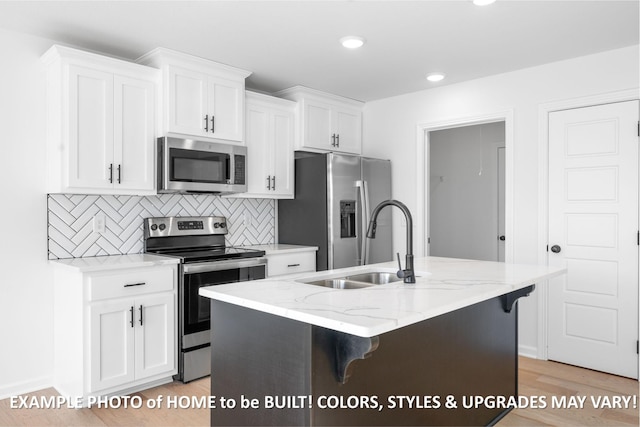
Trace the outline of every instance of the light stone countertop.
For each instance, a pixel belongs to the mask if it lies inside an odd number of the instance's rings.
[[[376,271],[396,272],[397,264],[393,262],[312,273],[304,273],[277,278],[204,287],[199,291],[202,296],[291,319],[359,336],[369,337],[378,335],[508,293],[565,273],[566,269],[552,267],[432,257],[415,258],[416,284],[399,282],[356,289],[335,289],[301,283],[306,281],[340,277],[359,272]]]
[[[69,268],[79,272],[108,271],[115,271],[120,269],[155,266],[156,265],[166,265],[177,264],[181,261],[177,258],[148,254],[129,254],[127,255],[115,255],[77,258],[49,260],[52,265],[59,267]]]

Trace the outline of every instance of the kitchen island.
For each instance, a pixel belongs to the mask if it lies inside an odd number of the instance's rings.
[[[507,413],[517,394],[517,299],[532,292],[536,283],[564,273],[564,269],[444,258],[427,257],[415,259],[416,284],[406,284],[401,281],[359,287],[357,282],[342,281],[342,285],[351,283],[351,289],[337,289],[309,284],[374,272],[393,273],[397,268],[394,262],[287,277],[279,280],[261,280],[201,288],[200,295],[211,298],[212,360],[211,391],[217,402],[211,413],[211,425],[485,425],[494,423]]]

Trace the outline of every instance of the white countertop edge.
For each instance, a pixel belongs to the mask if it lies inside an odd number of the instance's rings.
[[[145,267],[164,265],[174,265],[179,264],[180,260],[176,258],[158,255],[146,254],[127,254],[125,255],[113,255],[50,260],[49,263],[54,266],[73,270],[79,272],[112,271],[121,269]]]

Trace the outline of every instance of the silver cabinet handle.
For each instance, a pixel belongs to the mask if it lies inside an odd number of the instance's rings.
[[[138,282],[140,283],[125,284],[124,287],[128,287],[141,286],[146,285],[146,282]]]
[[[331,139],[332,137],[332,141],[331,145],[335,147],[336,145],[336,134],[334,134],[336,133],[332,134]]]
[[[276,186],[275,181],[276,183],[276,178],[274,175],[272,178],[273,183],[272,184],[272,188],[270,188],[274,191],[276,190]]]
[[[209,132],[208,126],[208,122],[209,118],[208,114],[206,114],[204,119],[205,123],[205,132]]]
[[[340,143],[339,138],[339,134],[336,134],[336,146],[339,147],[339,141]]]
[[[113,166],[112,162],[109,166],[109,182],[112,183],[113,183]]]
[[[271,190],[271,178],[270,174],[267,178],[267,189],[270,190]]]
[[[119,185],[121,182],[121,171],[122,173],[121,168],[122,170],[120,163],[117,168],[118,176],[117,180]]]
[[[130,322],[132,329],[134,326],[134,308],[132,305],[129,311],[130,311]]]
[[[301,265],[298,263],[294,264],[290,264],[286,266],[288,267],[297,267]]]
[[[140,324],[142,327],[143,323],[143,305],[141,305],[139,306],[140,314]]]

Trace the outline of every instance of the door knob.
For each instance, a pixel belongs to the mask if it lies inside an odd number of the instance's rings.
[[[551,247],[551,251],[554,253],[560,253],[561,251],[561,247],[558,245],[554,245]]]
[[[504,235],[500,235],[502,236],[499,236],[499,240],[501,241],[505,241],[506,239]]]

